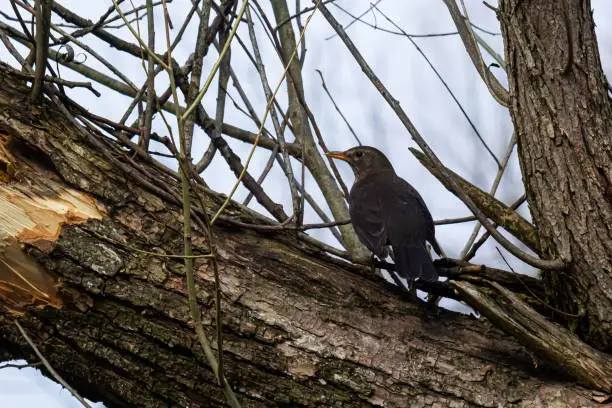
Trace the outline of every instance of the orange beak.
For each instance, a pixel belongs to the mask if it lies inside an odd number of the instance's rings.
[[[349,159],[345,154],[344,152],[340,152],[337,151],[333,152],[329,152],[325,153],[325,155],[331,158],[333,158],[345,161],[349,161]]]

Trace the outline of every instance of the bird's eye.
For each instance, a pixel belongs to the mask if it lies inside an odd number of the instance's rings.
[[[355,154],[356,157],[359,158],[363,156],[363,152],[361,151],[357,151]]]

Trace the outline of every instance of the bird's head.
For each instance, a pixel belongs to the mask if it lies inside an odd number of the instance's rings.
[[[383,153],[374,147],[364,146],[357,146],[343,152],[330,152],[326,153],[326,156],[345,161],[350,165],[354,172],[356,179],[361,179],[370,174],[385,171],[393,171],[393,168],[390,162]]]

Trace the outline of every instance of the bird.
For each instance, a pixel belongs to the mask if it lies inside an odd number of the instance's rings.
[[[396,273],[411,282],[417,279],[430,282],[437,281],[438,275],[426,245],[428,241],[439,256],[442,252],[435,238],[435,229],[432,217],[423,199],[414,187],[397,175],[390,161],[380,150],[370,146],[357,146],[343,152],[337,151],[327,152],[326,156],[348,162],[354,173],[355,179],[349,194],[349,212],[354,229],[361,242],[375,255],[383,261],[390,254],[396,265]]]

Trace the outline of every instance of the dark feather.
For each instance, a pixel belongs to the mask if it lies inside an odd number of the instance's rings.
[[[350,195],[350,213],[354,228],[361,241],[377,256],[386,255],[385,246],[392,245],[399,274],[404,277],[411,279],[420,278],[424,280],[432,281],[437,279],[437,274],[425,246],[425,241],[429,241],[439,255],[440,250],[436,241],[433,220],[423,200],[417,191],[408,183],[399,177],[392,170],[373,173],[359,180],[353,185]]]
[[[418,278],[425,281],[432,282],[437,281],[438,276],[429,254],[425,247],[398,245],[393,245],[394,260],[397,268],[396,272],[401,276],[412,281]]]
[[[387,252],[385,248],[388,242],[387,228],[384,216],[382,211],[383,207],[380,198],[370,193],[374,192],[367,188],[359,188],[354,185],[350,194],[350,203],[349,210],[353,226],[358,236],[365,246],[376,255],[384,258]]]

